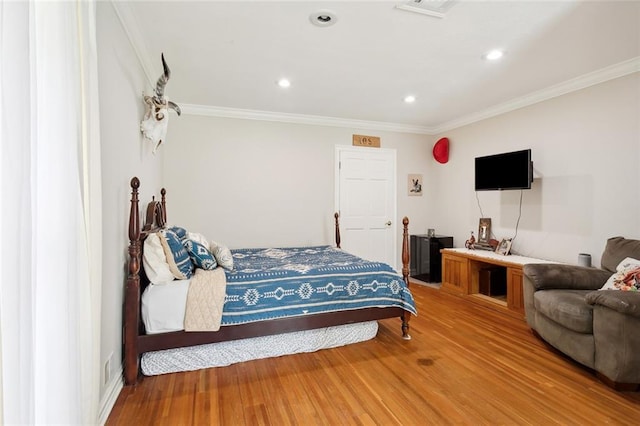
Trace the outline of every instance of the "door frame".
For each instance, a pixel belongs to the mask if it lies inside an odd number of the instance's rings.
[[[398,246],[399,230],[397,222],[397,187],[398,183],[397,172],[397,153],[396,149],[388,148],[376,148],[360,147],[345,145],[335,145],[334,164],[334,212],[340,212],[340,158],[342,152],[367,152],[364,150],[377,150],[374,152],[382,152],[391,155],[392,165],[392,175],[393,179],[392,192],[393,190],[391,205],[391,220],[393,225],[391,227],[393,245],[392,249],[393,261],[390,266],[398,271]]]

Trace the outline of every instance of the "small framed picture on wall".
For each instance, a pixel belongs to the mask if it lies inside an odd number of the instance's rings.
[[[422,174],[408,174],[408,196],[422,196],[422,192],[423,176]]]

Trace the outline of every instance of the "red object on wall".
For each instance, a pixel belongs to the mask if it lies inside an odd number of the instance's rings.
[[[433,148],[433,153],[434,159],[440,163],[444,164],[448,162],[449,156],[449,139],[445,137],[440,139],[436,143]]]

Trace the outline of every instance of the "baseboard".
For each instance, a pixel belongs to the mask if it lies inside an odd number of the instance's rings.
[[[410,277],[410,285],[413,284],[425,286],[437,289],[440,289],[441,285],[441,282],[427,282],[414,277]]]
[[[106,390],[100,403],[99,422],[100,425],[104,425],[106,422],[124,385],[122,366],[107,385]]]

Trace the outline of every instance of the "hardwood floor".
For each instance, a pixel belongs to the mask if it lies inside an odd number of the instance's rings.
[[[531,333],[525,322],[427,286],[411,285],[420,316],[412,319],[412,341],[402,341],[399,320],[381,320],[378,336],[373,340],[344,347],[303,354],[247,362],[226,367],[144,378],[139,385],[123,389],[106,425],[193,425],[216,424],[224,425],[353,424],[373,425],[508,424],[542,425],[553,424],[598,425],[603,424],[636,425],[640,423],[640,392],[615,392],[599,382],[592,372],[551,350]]]

